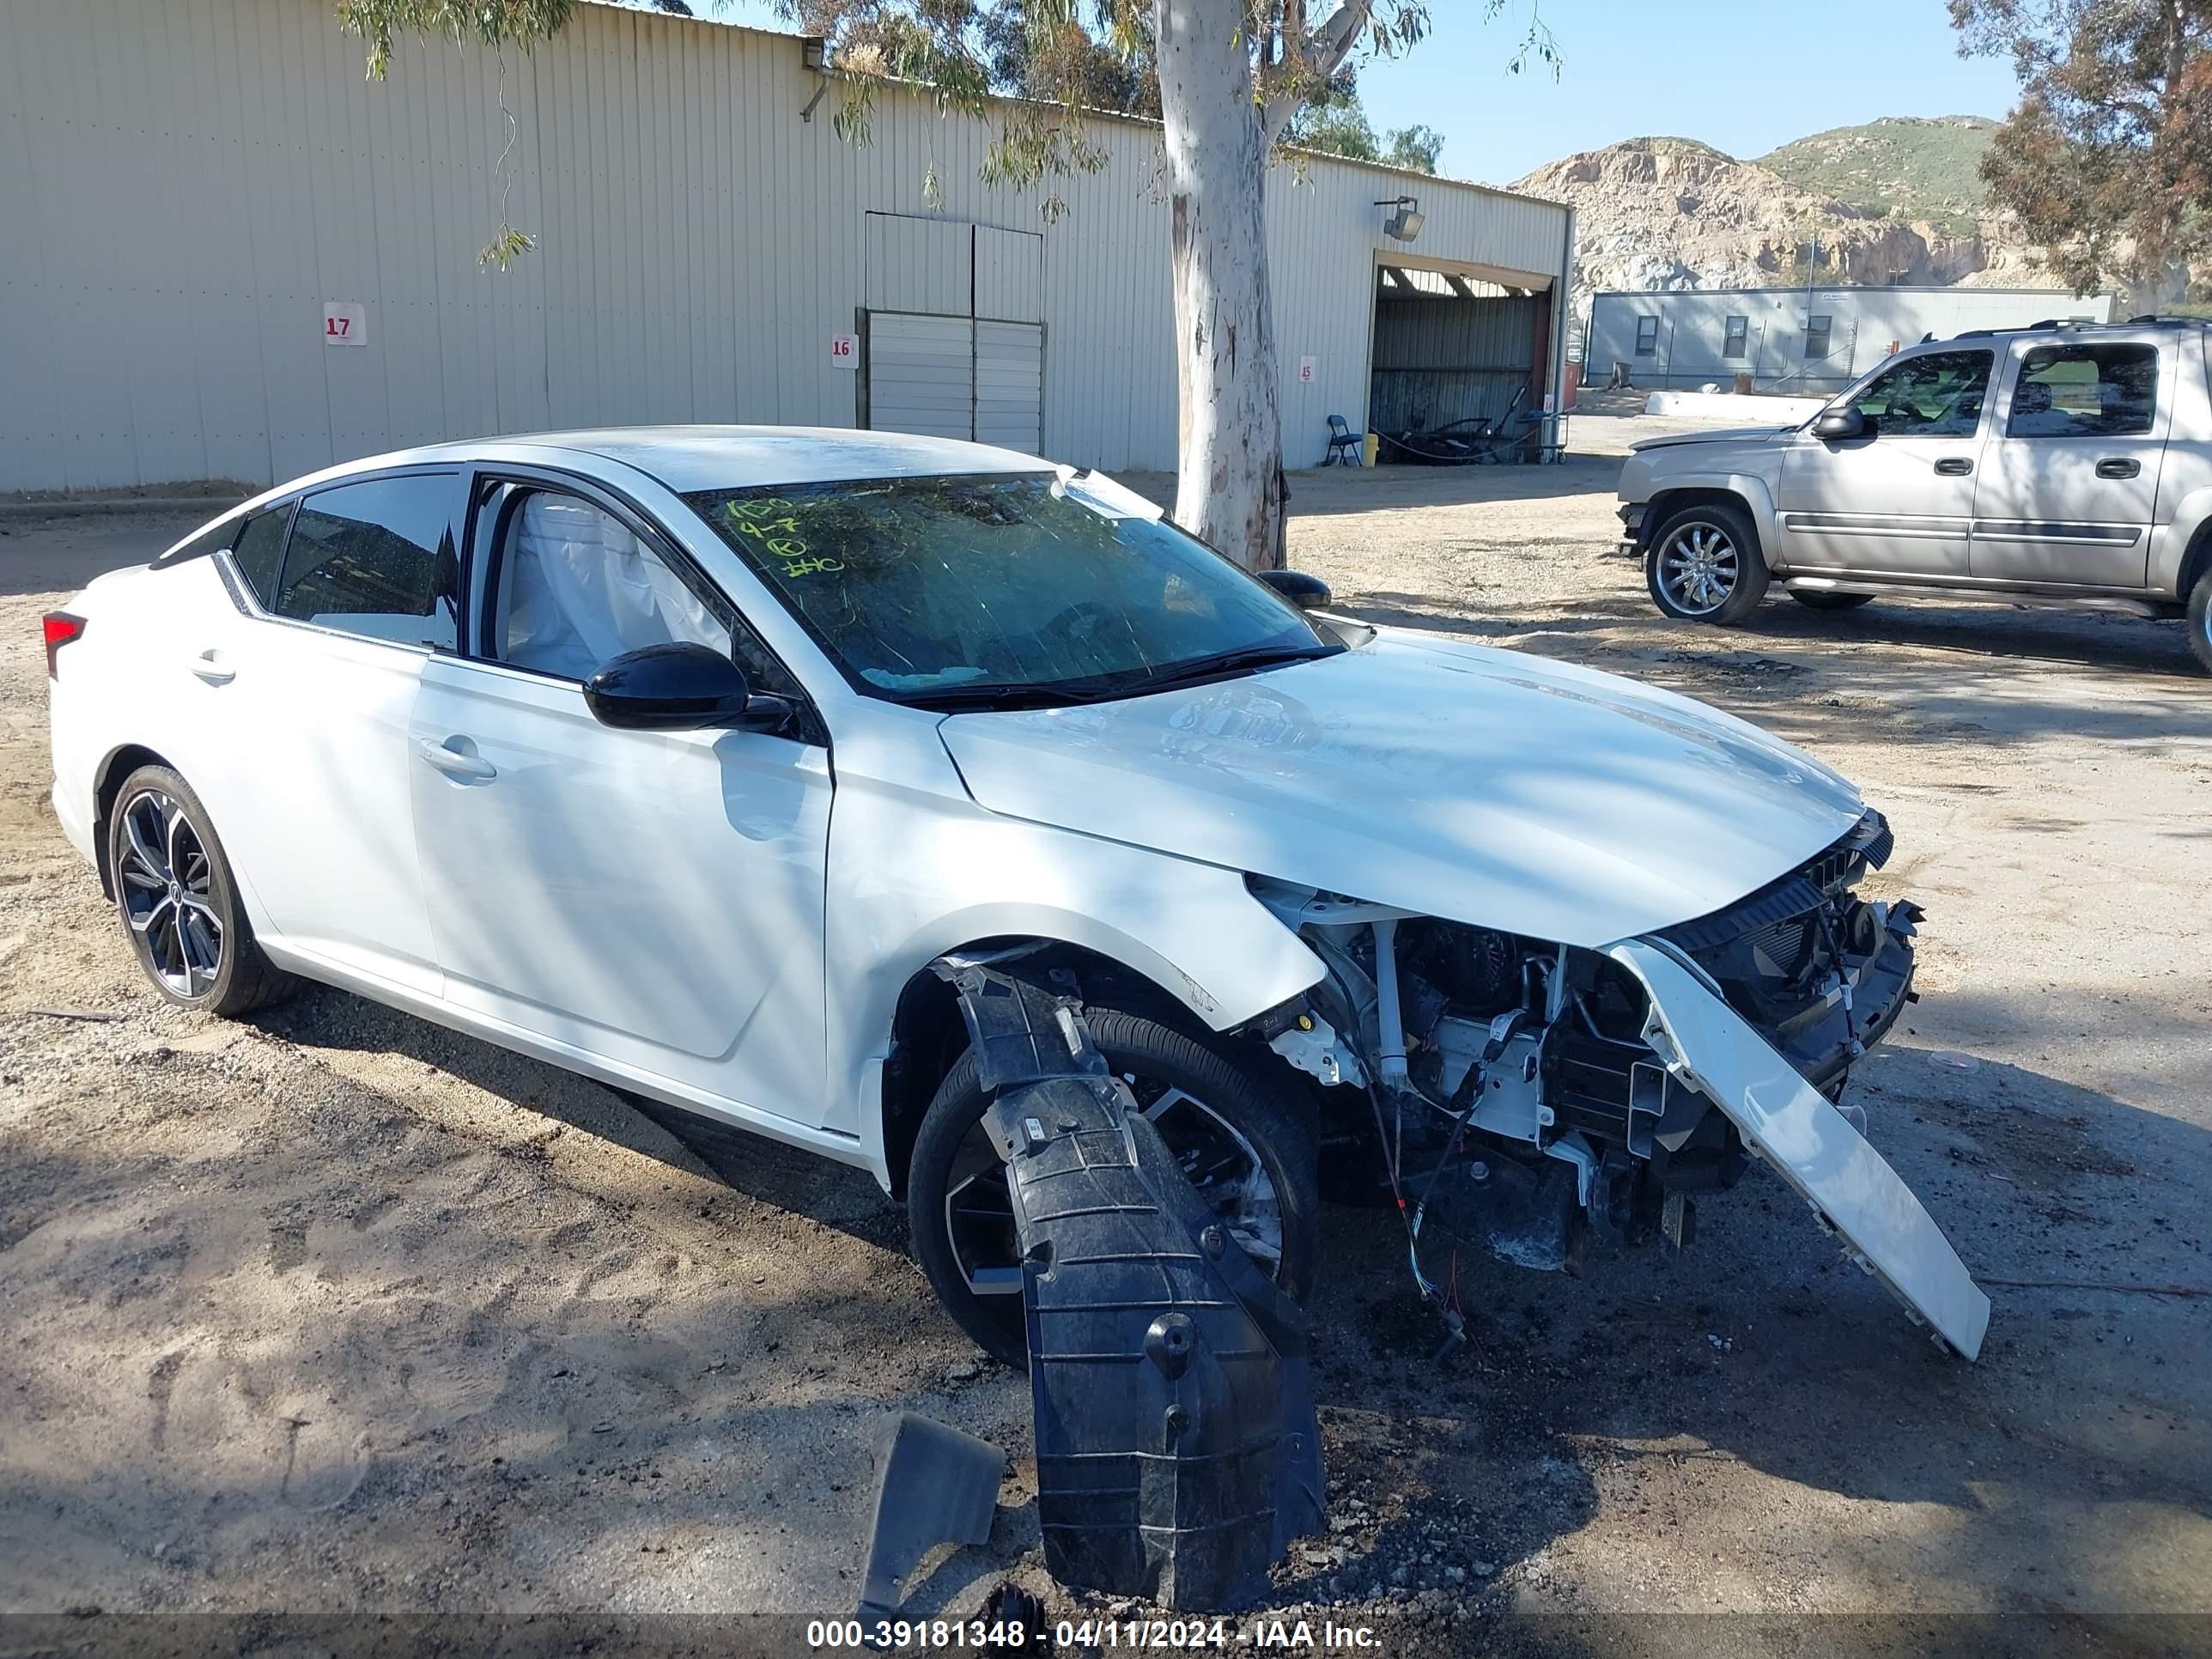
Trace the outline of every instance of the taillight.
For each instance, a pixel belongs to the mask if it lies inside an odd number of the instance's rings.
[[[60,647],[80,638],[86,629],[87,623],[84,618],[63,611],[46,612],[42,620],[47,665],[50,678],[57,676],[57,657]]]

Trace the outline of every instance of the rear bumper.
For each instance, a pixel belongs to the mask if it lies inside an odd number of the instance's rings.
[[[51,796],[58,821],[69,843],[88,863],[97,866],[98,861],[88,804],[77,799],[57,775],[52,783]]]

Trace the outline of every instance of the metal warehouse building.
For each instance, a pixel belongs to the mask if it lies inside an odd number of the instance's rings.
[[[2116,301],[2111,293],[2079,298],[2063,290],[1899,286],[1793,288],[1598,293],[1592,299],[1583,379],[1603,383],[1615,363],[1626,363],[1632,385],[1646,389],[1697,387],[1715,381],[1726,390],[1739,374],[1748,374],[1759,391],[1820,392],[1842,389],[1895,351],[1930,334],[1948,337],[1970,329],[2015,327],[2049,319],[2110,321]]]
[[[925,94],[886,88],[866,148],[841,140],[798,38],[592,3],[535,52],[507,54],[504,94],[515,116],[510,218],[541,240],[504,276],[479,269],[477,255],[499,220],[501,65],[485,52],[408,41],[381,85],[364,80],[362,43],[337,31],[328,0],[9,0],[0,9],[0,61],[12,70],[0,118],[0,492],[83,490],[210,478],[265,484],[336,460],[429,440],[589,424],[702,421],[856,425],[976,437],[1106,468],[1172,468],[1177,435],[1166,206],[1157,125],[1108,117],[1089,122],[1106,167],[1021,193],[978,181],[992,125],[940,117]],[[1271,173],[1269,234],[1287,465],[1320,460],[1329,414],[1399,425],[1502,411],[1516,391],[1537,407],[1557,389],[1573,225],[1565,207],[1389,169],[1316,158]],[[1412,243],[1387,236],[1388,199],[1413,194],[1424,222]],[[1056,191],[1066,210],[1048,223],[1040,202]]]

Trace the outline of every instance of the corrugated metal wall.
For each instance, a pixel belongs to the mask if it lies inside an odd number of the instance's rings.
[[[1551,296],[1448,298],[1377,296],[1369,424],[1376,431],[1397,434],[1418,424],[1428,430],[1469,417],[1504,416],[1516,390],[1528,386],[1544,312]]]
[[[364,81],[361,43],[339,33],[323,0],[0,0],[0,489],[88,489],[213,477],[265,483],[338,459],[438,438],[585,424],[700,420],[854,424],[857,383],[827,349],[868,301],[871,211],[1041,232],[1046,453],[1105,467],[1172,467],[1176,430],[1165,203],[1158,187],[1158,131],[1135,123],[1095,123],[1105,169],[1055,184],[1068,211],[1046,227],[1040,198],[979,182],[989,126],[939,118],[926,98],[886,91],[870,148],[854,149],[831,131],[834,93],[808,124],[799,114],[817,88],[791,38],[590,4],[554,42],[507,58],[504,84],[515,118],[511,218],[541,241],[504,276],[479,270],[476,255],[498,220],[499,62],[482,51],[404,42],[383,85]],[[1270,240],[1288,463],[1320,459],[1328,414],[1364,415],[1380,212],[1373,200],[1413,189],[1427,217],[1420,253],[1540,284],[1565,264],[1565,210],[1473,187],[1319,160],[1270,175]],[[363,346],[323,344],[325,302],[365,306]]]

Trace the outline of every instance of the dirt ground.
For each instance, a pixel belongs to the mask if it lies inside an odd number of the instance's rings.
[[[1334,1519],[1282,1573],[1282,1605],[1394,1621],[1397,1651],[1473,1651],[1534,1612],[1570,1650],[1802,1651],[1816,1615],[1857,1615],[1848,1645],[1923,1651],[1948,1615],[2039,1614],[2109,1652],[2167,1652],[2212,1642],[2212,1620],[2100,1626],[2099,1616],[2212,1614],[2212,1277],[2204,1217],[2212,1180],[2212,944],[2203,897],[2212,827],[2212,696],[2174,627],[2099,616],[1886,604],[1833,616],[1775,599],[1745,631],[1695,630],[1662,619],[1610,544],[1620,448],[1655,422],[1583,417],[1559,467],[1297,476],[1292,556],[1368,618],[1577,659],[1705,697],[1796,740],[1854,777],[1895,824],[1899,852],[1877,887],[1926,904],[1921,1002],[1857,1076],[1875,1141],[1915,1186],[1993,1296],[1991,1334],[1978,1365],[1943,1358],[1764,1171],[1703,1206],[1693,1250],[1594,1255],[1579,1281],[1459,1258],[1473,1340],[1440,1362],[1391,1217],[1332,1210],[1315,1337]],[[992,1546],[941,1559],[913,1605],[960,1611],[1011,1569],[1064,1612],[1036,1552],[1025,1385],[973,1355],[903,1252],[903,1221],[868,1178],[769,1146],[726,1183],[598,1087],[336,992],[315,991],[246,1025],[181,1016],[143,986],[107,908],[52,823],[37,614],[100,568],[149,556],[191,521],[143,514],[0,522],[0,1611],[848,1612],[857,1591],[873,1423],[908,1406],[1000,1441],[1016,1454]]]

